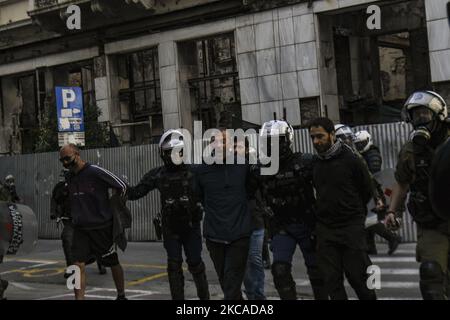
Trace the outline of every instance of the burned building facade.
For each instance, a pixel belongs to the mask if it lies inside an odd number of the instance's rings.
[[[333,120],[353,125],[399,121],[402,103],[411,92],[418,89],[435,89],[450,102],[450,26],[446,8],[448,0],[400,0],[388,1],[354,0],[310,0],[304,1],[282,0],[85,0],[81,1],[47,0],[0,0],[0,154],[35,153],[37,132],[55,111],[55,86],[80,86],[83,90],[85,107],[95,107],[101,112],[96,119],[111,131],[119,144],[141,144],[155,142],[165,129],[181,127],[192,129],[194,120],[202,120],[204,129],[217,126],[220,114],[226,110],[239,119],[258,124],[273,118],[274,112],[281,116],[286,108],[287,119],[293,126],[300,126],[318,115],[328,116]],[[367,21],[372,15],[366,8],[376,4],[380,9],[380,29],[368,28]],[[75,3],[80,10],[80,29],[69,29],[66,22],[72,16],[68,8]]]

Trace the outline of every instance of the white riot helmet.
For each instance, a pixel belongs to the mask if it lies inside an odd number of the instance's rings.
[[[5,177],[5,185],[8,186],[14,186],[15,184],[15,179],[13,175],[10,174]]]
[[[363,153],[369,150],[369,149],[373,144],[372,138],[369,132],[365,130],[361,130],[355,134],[354,141],[355,148],[356,148],[358,152]]]
[[[431,140],[434,133],[438,133],[437,137],[441,134],[443,139],[446,134],[446,129],[441,124],[449,121],[447,106],[445,100],[438,94],[432,91],[416,91],[407,100],[402,111],[403,119],[407,122],[412,124],[414,130],[411,134],[410,139],[419,145],[424,145]]]
[[[448,116],[448,112],[446,103],[444,99],[438,94],[432,91],[417,91],[412,94],[407,100],[404,106],[403,115],[405,119],[404,120],[413,124],[414,126],[414,110],[423,107],[430,110],[437,119],[441,121],[445,121]]]
[[[171,129],[164,133],[161,137],[159,144],[160,155],[165,165],[170,166],[180,164],[180,159],[182,158],[183,150],[185,146],[184,140],[184,136],[179,130]],[[172,159],[172,150],[176,148],[179,152],[178,154],[180,158],[178,159]]]
[[[292,126],[288,122],[284,120],[270,120],[272,121],[265,122],[262,126],[260,133],[260,137],[270,139],[275,138],[279,138],[279,143],[281,154],[285,154],[287,152],[292,150],[294,135],[294,130]]]
[[[336,124],[335,127],[335,132],[336,138],[347,144],[351,146],[353,143],[354,138],[354,134],[352,130],[348,125],[340,124]]]

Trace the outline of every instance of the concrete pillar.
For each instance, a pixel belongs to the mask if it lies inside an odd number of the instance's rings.
[[[178,71],[176,43],[173,41],[159,43],[158,49],[161,89],[162,109],[164,129],[179,128],[181,125],[180,98],[179,93],[181,89],[180,79]],[[183,110],[183,112],[187,112],[189,110]]]

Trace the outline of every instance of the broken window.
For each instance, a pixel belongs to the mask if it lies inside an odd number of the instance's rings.
[[[83,92],[83,102],[84,108],[96,105],[94,79],[94,68],[92,59],[87,61],[77,62],[58,66],[51,69],[54,81],[54,86],[66,86],[81,87]]]
[[[193,120],[199,120],[203,122],[203,129],[206,129],[219,126],[220,115],[225,112],[232,115],[236,118],[242,119],[241,111],[239,85],[238,74],[236,63],[235,42],[233,33],[229,33],[179,44],[180,64],[185,67],[188,65],[186,71],[190,92],[190,96],[192,97],[191,108]],[[193,58],[186,57],[186,55],[193,55]]]
[[[3,132],[4,136],[1,137],[2,141],[2,153],[14,154],[15,153],[32,153],[34,150],[34,145],[37,131],[39,127],[39,111],[37,102],[35,75],[34,73],[25,73],[1,78],[1,88],[0,86],[2,105],[2,118]]]
[[[39,114],[38,105],[36,99],[36,83],[34,73],[29,75],[25,75],[17,78],[17,86],[18,90],[17,94],[20,99],[21,107],[21,111],[19,116],[20,132],[22,147],[22,153],[30,153],[34,152],[34,148],[37,130],[39,127]]]
[[[117,60],[119,73],[120,83],[119,97],[122,109],[127,110],[126,120],[130,123],[131,143],[136,144],[149,143],[153,137],[161,135],[163,130],[162,121],[161,92],[159,75],[158,52],[157,47],[146,50],[119,56]]]
[[[59,2],[56,0],[35,0],[35,7],[38,8],[42,8],[54,5],[55,5]]]
[[[302,126],[306,126],[310,121],[320,116],[320,111],[319,98],[317,97],[314,97],[310,98],[304,98],[300,99],[300,108],[301,124]]]
[[[337,87],[341,122],[352,125],[401,121],[401,110],[404,102],[408,95],[414,91],[431,88],[431,82],[427,33],[424,4],[424,0],[413,0],[404,2],[388,3],[380,5],[383,19],[383,28],[379,30],[369,30],[366,26],[367,15],[364,10],[360,8],[344,13],[338,13],[332,16],[330,22],[333,30],[334,52],[337,82]],[[323,19],[330,19],[329,15]]]

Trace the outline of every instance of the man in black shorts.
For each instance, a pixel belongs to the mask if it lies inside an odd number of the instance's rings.
[[[96,165],[92,165],[81,159],[79,151],[75,145],[70,144],[60,148],[60,160],[64,167],[72,172],[68,182],[68,186],[74,230],[72,250],[73,258],[81,273],[80,289],[75,289],[75,296],[77,300],[84,299],[86,285],[85,266],[92,256],[98,257],[102,265],[111,268],[119,300],[125,300],[124,279],[123,270],[119,262],[113,238],[113,214],[109,200],[109,188],[122,194],[126,193],[126,184],[114,174]]]

